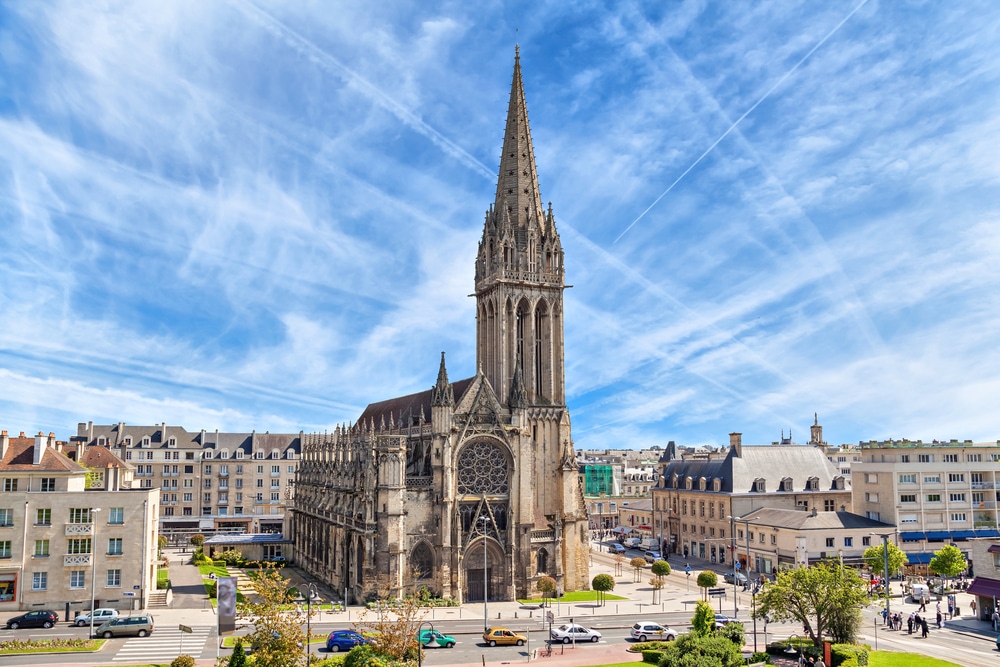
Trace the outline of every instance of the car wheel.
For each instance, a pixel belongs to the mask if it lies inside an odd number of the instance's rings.
[[[75,626],[78,627],[83,627],[85,624],[85,622],[79,620],[75,622]]]
[[[571,641],[570,637],[567,637],[563,638],[563,644],[569,644]]]
[[[140,637],[144,637],[148,634],[146,630],[139,630],[138,632],[138,636]]]
[[[17,630],[19,627],[19,623],[17,622],[13,622],[8,625],[9,628],[13,630]]]
[[[45,621],[42,627],[46,629],[52,628],[54,624],[50,621]]]
[[[113,633],[110,631],[106,631],[102,634],[105,639],[109,639],[113,637]]]
[[[454,642],[448,642],[445,646],[445,648],[454,648],[455,644]]]
[[[640,635],[639,638],[640,642],[646,642],[647,640],[647,636],[643,634],[644,635]]]
[[[489,646],[491,647],[495,647],[496,645],[496,641],[494,640],[490,640],[489,642]]]
[[[669,642],[670,641],[672,641],[676,639],[676,635],[666,635],[665,640]]]
[[[596,635],[595,635],[591,637],[591,641],[592,643],[596,643],[599,641],[599,637]]]
[[[337,652],[341,651],[339,645],[334,644],[333,646],[329,647],[329,651],[333,652]]]
[[[522,646],[524,645],[524,641],[519,639],[518,639],[516,643],[517,646]]]

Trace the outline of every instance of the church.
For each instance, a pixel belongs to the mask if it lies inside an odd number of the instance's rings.
[[[435,385],[426,391],[370,404],[354,425],[339,427],[332,433],[303,436],[292,525],[295,563],[356,603],[377,594],[407,595],[425,588],[433,594],[466,602],[514,600],[537,596],[536,581],[551,576],[562,591],[589,588],[588,522],[572,444],[564,375],[563,292],[566,286],[563,252],[551,205],[543,208],[517,51],[494,201],[487,212],[475,263],[476,333],[476,375],[450,382],[443,352]]]

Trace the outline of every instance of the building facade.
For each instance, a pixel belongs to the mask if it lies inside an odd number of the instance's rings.
[[[150,590],[155,590],[156,574],[158,494],[156,490],[125,490],[88,485],[88,470],[70,459],[56,446],[54,435],[10,438],[5,430],[0,436],[0,612],[49,608],[70,619],[75,611],[89,609],[92,586],[96,605],[127,610],[145,608]]]
[[[296,470],[301,458],[301,434],[229,433],[214,431],[187,432],[184,428],[160,424],[148,426],[127,424],[97,425],[89,422],[79,424],[76,436],[70,439],[69,452],[86,452],[93,448],[108,448],[135,470],[132,479],[132,488],[155,489],[160,493],[160,531],[172,544],[185,544],[192,534],[285,532],[285,510],[291,503]]]
[[[563,318],[564,265],[562,248],[551,207],[542,207],[519,62],[516,56],[495,200],[487,213],[475,265],[477,375],[450,383],[442,353],[436,384],[430,390],[369,405],[355,425],[304,439],[304,457],[297,480],[294,527],[296,563],[355,601],[385,587],[400,593],[424,585],[436,594],[465,601],[513,599],[532,595],[538,577],[553,576],[563,591],[588,587],[588,521],[573,448],[564,385]]]

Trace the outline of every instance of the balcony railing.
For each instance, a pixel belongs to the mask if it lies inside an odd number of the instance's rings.
[[[92,554],[66,554],[64,557],[64,567],[81,566],[88,566],[91,564]]]
[[[94,534],[94,524],[81,524],[71,523],[65,525],[65,536],[88,536]]]

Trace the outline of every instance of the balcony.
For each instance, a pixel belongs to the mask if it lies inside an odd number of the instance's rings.
[[[65,536],[69,537],[84,536],[90,536],[94,534],[94,524],[81,524],[71,523],[65,525]]]
[[[92,554],[66,554],[64,557],[64,567],[87,566],[91,565]]]

